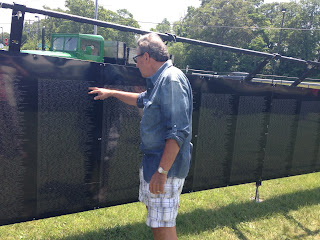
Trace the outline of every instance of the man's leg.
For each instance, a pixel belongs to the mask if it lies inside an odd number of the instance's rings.
[[[168,178],[165,187],[165,193],[156,195],[157,194],[151,194],[149,190],[149,184],[144,180],[143,175],[143,171],[144,170],[140,169],[140,181],[139,196],[139,200],[146,205],[147,209],[147,217],[146,222],[147,226],[151,227],[153,234],[155,240],[177,240],[176,227],[176,218],[178,213],[179,205],[179,197],[181,193],[184,183],[184,179],[172,178]]]
[[[177,240],[176,227],[162,227],[158,228],[152,228],[153,236],[154,240]]]

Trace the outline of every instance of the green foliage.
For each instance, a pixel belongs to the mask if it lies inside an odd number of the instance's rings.
[[[253,2],[238,0],[224,1],[226,0],[211,0],[209,1],[202,1],[202,5],[197,9],[189,7],[187,15],[183,20],[182,24],[175,26],[174,30],[186,37],[211,42],[243,48],[255,48],[255,50],[265,50],[266,44],[263,38],[265,31],[254,31],[250,28],[263,27],[268,26],[268,22],[264,16],[259,13]],[[186,46],[187,53],[186,62],[192,68],[199,68],[201,63],[205,66],[200,69],[218,71],[229,71],[233,68],[238,68],[234,66],[238,58],[232,53],[199,47],[191,46]]]
[[[21,50],[31,50],[29,49],[33,50],[38,49],[39,40],[35,37],[31,37],[33,38],[29,38],[28,41],[25,42],[21,48]]]
[[[157,25],[155,29],[153,28],[150,29],[151,31],[163,33],[170,33],[171,31],[171,25],[169,21],[168,21],[166,17],[161,23]]]
[[[183,43],[174,43],[176,44],[171,44],[168,49],[170,54],[174,55],[174,60],[175,66],[179,67],[180,68],[185,68],[185,65],[184,65],[186,61],[186,55],[184,50],[185,48]]]
[[[307,60],[319,61],[320,57],[320,17],[320,2],[316,0],[302,0],[298,2],[262,4],[262,1],[222,0],[202,0],[200,8],[189,7],[187,14],[181,21],[174,23],[173,30],[177,36],[185,37],[195,39],[264,52],[274,53],[279,51],[281,55],[290,56]],[[175,60],[178,66],[183,67],[188,65],[192,68],[196,68],[221,72],[236,71],[251,71],[263,59],[242,54],[236,54],[225,51],[214,50],[201,47],[185,45],[181,46],[175,47],[171,47],[172,52],[178,52],[180,56],[184,56],[177,62],[177,56]],[[305,71],[305,66],[301,64],[293,67],[292,62],[285,62],[280,63],[275,72],[280,75],[299,76]],[[280,30],[283,16],[281,9],[286,8],[280,47],[278,46]],[[263,73],[272,73],[273,71],[268,64]]]

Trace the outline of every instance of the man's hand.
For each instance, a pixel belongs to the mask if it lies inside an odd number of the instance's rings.
[[[150,181],[149,188],[150,192],[154,194],[158,194],[165,193],[164,190],[164,186],[166,182],[167,178],[167,175],[165,174],[160,174],[157,170],[152,177]]]
[[[140,93],[128,92],[117,90],[102,88],[93,87],[89,87],[90,92],[88,93],[91,94],[96,94],[98,95],[94,97],[94,100],[103,100],[110,97],[114,97],[125,103],[130,105],[137,106],[137,99]]]
[[[89,87],[89,90],[92,90],[87,94],[96,94],[98,95],[94,97],[94,100],[103,100],[112,96],[113,92],[113,90],[102,88],[93,87]]]

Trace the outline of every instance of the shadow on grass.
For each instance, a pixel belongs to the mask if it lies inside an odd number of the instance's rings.
[[[285,218],[296,225],[301,229],[305,232],[304,233],[296,237],[296,239],[300,239],[305,238],[308,236],[315,236],[319,234],[320,234],[320,229],[314,230],[316,231],[312,231],[305,226],[304,226],[298,221],[293,217],[287,214],[284,214]]]
[[[320,188],[316,188],[311,190],[307,190],[279,196],[257,203],[253,201],[239,204],[232,204],[216,209],[197,209],[191,212],[179,214],[177,220],[177,228],[179,235],[200,234],[205,231],[212,230],[218,227],[224,227],[224,226],[232,228],[239,239],[247,239],[243,233],[236,227],[238,223],[251,221],[257,219],[263,218],[275,214],[281,214],[287,218],[291,222],[299,227],[304,232],[303,237],[319,235],[319,230],[315,231],[311,231],[307,226],[303,226],[299,221],[288,215],[289,211],[296,210],[302,207],[315,205],[320,203]],[[151,230],[146,227],[144,223],[137,223],[108,229],[101,229],[97,231],[85,233],[64,238],[64,240],[83,239],[152,239]]]

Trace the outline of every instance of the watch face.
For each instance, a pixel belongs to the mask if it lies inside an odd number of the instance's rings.
[[[162,167],[159,167],[158,170],[159,173],[163,174],[167,174],[168,172],[169,171],[165,171]]]

